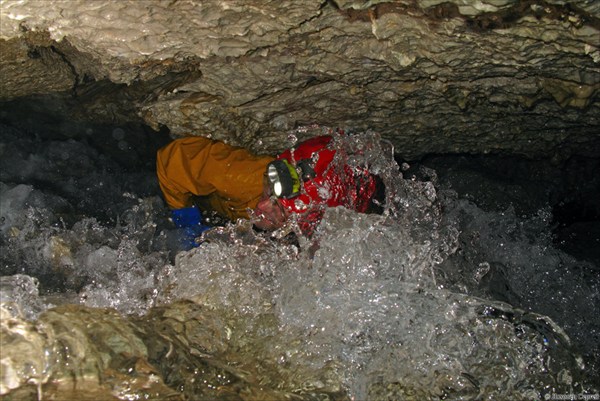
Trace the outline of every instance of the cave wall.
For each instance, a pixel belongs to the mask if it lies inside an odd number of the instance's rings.
[[[280,151],[290,144],[289,131],[299,125],[316,124],[358,130],[374,129],[393,142],[399,155],[411,160],[431,153],[515,154],[563,160],[572,155],[600,156],[600,2],[592,0],[563,1],[553,0],[398,0],[304,0],[154,1],[64,0],[2,0],[1,6],[0,51],[0,99],[5,105],[24,99],[42,98],[73,119],[88,119],[116,123],[140,119],[156,129],[167,126],[173,136],[196,134],[220,139],[264,153]],[[309,136],[315,133],[308,129],[299,136]]]

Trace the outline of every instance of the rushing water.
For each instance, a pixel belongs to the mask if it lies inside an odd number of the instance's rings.
[[[1,323],[0,394],[7,400],[33,399],[126,400],[538,400],[567,395],[596,397],[598,386],[600,281],[596,264],[578,259],[554,247],[549,207],[524,216],[511,209],[487,211],[438,182],[436,170],[397,165],[391,146],[370,131],[337,141],[338,155],[352,165],[369,165],[386,183],[386,202],[384,214],[358,214],[342,208],[328,209],[313,238],[293,237],[294,222],[271,236],[252,229],[251,223],[242,221],[208,230],[200,247],[189,252],[177,252],[177,231],[171,225],[154,176],[152,155],[156,148],[142,149],[151,140],[138,128],[81,128],[69,138],[32,134],[3,124],[0,143],[1,241]],[[306,133],[299,131],[290,134],[290,141]]]

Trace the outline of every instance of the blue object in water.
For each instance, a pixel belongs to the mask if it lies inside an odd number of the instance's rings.
[[[195,247],[199,246],[199,243],[195,239],[201,235],[205,231],[211,227],[201,224],[202,216],[200,210],[196,207],[187,207],[189,208],[184,208],[172,210],[172,219],[176,227],[180,229],[180,242],[184,250],[189,250]]]

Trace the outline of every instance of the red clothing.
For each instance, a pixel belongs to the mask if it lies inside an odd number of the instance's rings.
[[[221,142],[199,137],[188,137],[176,140],[159,150],[157,157],[157,173],[162,191],[169,206],[174,209],[191,207],[192,195],[202,196],[201,208],[214,211],[232,220],[248,217],[247,210],[256,208],[263,193],[263,178],[268,164],[274,158],[256,156],[243,149],[232,147]],[[344,156],[329,147],[333,138],[329,136],[319,136],[301,143],[295,148],[283,152],[277,158],[285,159],[299,170],[302,164],[309,166],[310,177],[301,178],[303,188],[298,196],[288,199],[279,199],[280,204],[290,213],[299,214],[300,227],[306,234],[310,234],[321,219],[325,207],[343,206],[359,212],[365,212],[376,189],[375,179],[364,169],[353,169],[345,163]]]
[[[366,212],[376,189],[375,178],[364,169],[355,170],[346,164],[343,155],[338,154],[336,159],[336,151],[329,146],[333,138],[328,135],[313,138],[301,143],[298,147],[287,150],[278,156],[278,159],[284,159],[297,167],[302,164],[303,160],[309,164],[314,172],[314,177],[303,181],[303,190],[300,195],[289,199],[281,199],[280,201],[287,210],[293,213],[303,214],[299,220],[300,226],[304,232],[311,232],[322,217],[324,210],[323,205],[331,207],[342,206],[360,212]]]

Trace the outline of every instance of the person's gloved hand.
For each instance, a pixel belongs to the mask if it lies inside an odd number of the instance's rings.
[[[201,224],[202,216],[198,207],[187,207],[189,208],[174,209],[171,214],[172,220],[176,227],[180,229],[180,243],[184,250],[189,250],[195,247],[199,246],[199,243],[195,239],[211,227]]]

